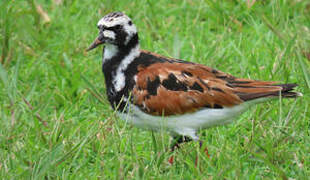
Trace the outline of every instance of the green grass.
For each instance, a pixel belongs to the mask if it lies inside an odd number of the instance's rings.
[[[161,179],[289,179],[307,179],[310,174],[310,61],[303,55],[310,52],[310,3],[306,0],[257,1],[251,8],[247,6],[246,0],[207,1],[141,1],[135,0],[121,1],[111,0],[107,1],[99,0],[81,1],[67,0],[59,6],[51,1],[37,0],[20,1],[0,0],[0,52],[1,56],[0,77],[0,179],[7,179]],[[102,48],[88,53],[84,51],[97,35],[96,23],[103,15],[113,11],[125,11],[133,20],[140,31],[141,47],[161,54],[207,65],[240,77],[296,83],[300,84],[298,90],[305,94],[301,99],[281,99],[252,107],[232,124],[201,131],[200,136],[209,151],[209,159],[195,142],[184,144],[180,150],[176,152],[174,165],[169,165],[168,160],[171,154],[167,149],[171,141],[166,132],[154,133],[135,128],[116,117],[109,105],[105,93],[104,79],[101,69]],[[36,9],[39,4],[48,15],[51,21],[45,21]],[[198,167],[195,167],[195,158],[199,157]]]

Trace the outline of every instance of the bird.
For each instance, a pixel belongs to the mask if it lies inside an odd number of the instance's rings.
[[[173,138],[174,142],[171,147],[172,151],[178,148],[181,143],[192,141],[199,141],[198,131],[208,128],[227,124],[232,122],[241,114],[247,110],[250,106],[273,99],[286,98],[295,98],[303,95],[299,92],[294,91],[297,84],[293,83],[285,84],[280,84],[274,81],[265,81],[239,78],[208,66],[174,58],[167,57],[145,50],[140,49],[138,33],[137,28],[131,19],[123,12],[112,12],[101,18],[97,24],[99,35],[89,47],[85,51],[89,51],[103,44],[102,70],[104,75],[107,96],[109,103],[121,118],[137,127],[154,131],[158,131],[164,129],[169,132]]]

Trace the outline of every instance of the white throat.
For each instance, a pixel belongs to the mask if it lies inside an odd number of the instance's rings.
[[[110,59],[115,56],[118,52],[118,47],[116,45],[110,44],[107,43],[105,46],[104,51],[103,62],[109,59]]]

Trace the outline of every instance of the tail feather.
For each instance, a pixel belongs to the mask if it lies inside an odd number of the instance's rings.
[[[258,82],[260,82],[259,81],[254,84],[257,86],[249,86],[245,88],[239,87],[236,93],[243,101],[248,101],[260,98],[269,98],[281,96],[281,97],[290,98],[295,98],[299,96],[302,96],[302,94],[298,92],[294,92],[294,88],[299,85],[295,84],[274,84],[266,85],[266,83],[262,83],[261,87]]]
[[[276,84],[272,86],[282,87],[282,88],[281,92],[285,92],[293,90],[295,90],[293,89],[299,85],[295,83],[292,83],[288,84]]]

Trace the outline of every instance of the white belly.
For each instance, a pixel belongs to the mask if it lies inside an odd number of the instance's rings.
[[[183,115],[171,116],[166,117],[162,116],[155,116],[147,114],[134,105],[129,105],[129,113],[126,114],[118,113],[121,118],[134,125],[141,128],[155,130],[155,131],[163,129],[167,130],[173,134],[177,134],[181,135],[188,136],[195,140],[197,139],[196,132],[199,130],[207,128],[214,126],[226,124],[232,122],[233,118],[239,115],[246,110],[249,104],[244,102],[242,105],[238,105],[230,108],[217,109],[213,109],[205,108],[207,109],[202,109],[196,112]]]

